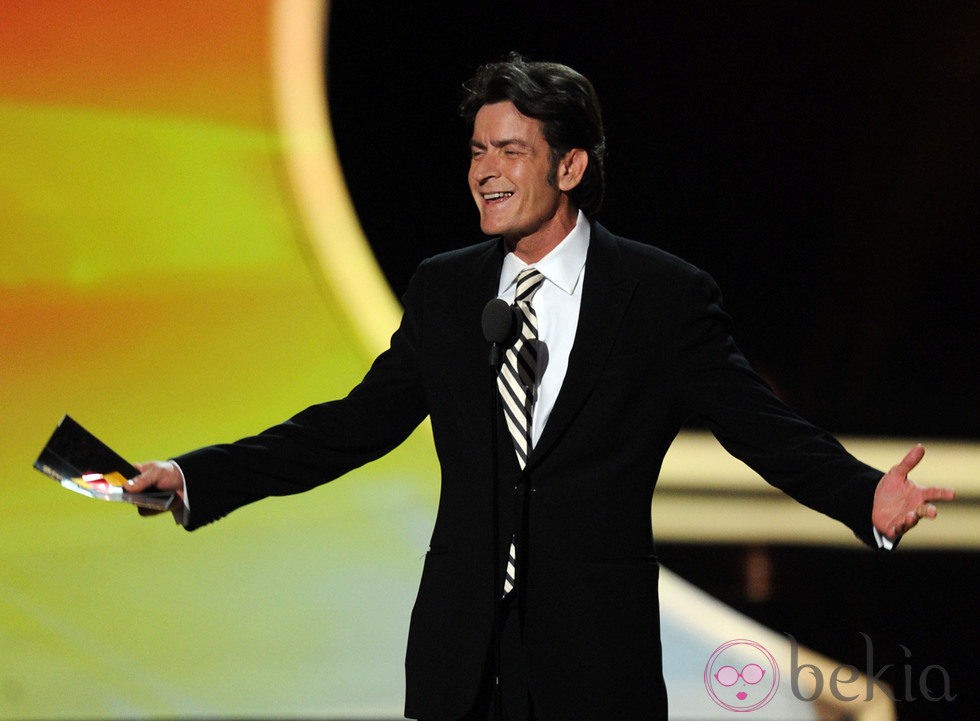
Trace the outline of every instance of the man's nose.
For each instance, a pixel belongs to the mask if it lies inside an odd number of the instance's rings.
[[[478,183],[482,184],[499,176],[500,174],[500,165],[496,158],[489,153],[481,158],[475,163],[473,171],[474,176]]]

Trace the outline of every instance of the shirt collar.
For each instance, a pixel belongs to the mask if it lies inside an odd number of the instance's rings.
[[[590,225],[583,212],[579,210],[574,228],[559,244],[533,266],[539,270],[546,279],[570,295],[574,293],[586,260],[590,237]],[[502,294],[515,283],[518,273],[528,265],[511,252],[505,256],[501,270],[498,293]]]

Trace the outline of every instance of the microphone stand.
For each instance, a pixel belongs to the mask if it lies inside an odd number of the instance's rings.
[[[492,699],[492,718],[498,721],[502,720],[501,663],[502,629],[502,602],[503,580],[505,571],[503,558],[500,552],[500,497],[502,489],[498,424],[502,411],[502,400],[497,388],[497,375],[502,361],[503,351],[513,343],[520,328],[520,322],[515,306],[495,297],[489,301],[484,309],[481,321],[485,338],[491,343],[489,356],[490,378],[490,420],[492,496],[491,510],[492,516],[492,556],[491,571],[493,575],[491,586],[493,614],[492,650],[491,657],[493,678]]]
[[[502,358],[501,343],[492,342],[490,352],[490,383],[491,471],[493,480],[492,497],[492,567],[493,579],[491,585],[493,613],[492,666],[493,679],[492,700],[493,720],[498,721],[502,720],[502,703],[500,683],[502,630],[501,625],[501,605],[497,595],[503,575],[503,571],[499,549],[499,526],[500,518],[499,497],[501,483],[499,465],[499,441],[498,422],[502,401],[497,388],[497,375]]]

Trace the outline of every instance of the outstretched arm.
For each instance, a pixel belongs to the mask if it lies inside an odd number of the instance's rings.
[[[873,526],[888,539],[895,541],[916,525],[921,518],[934,518],[938,515],[934,501],[949,501],[954,499],[955,493],[952,488],[936,487],[922,487],[913,482],[908,476],[924,456],[925,450],[922,445],[917,445],[908,452],[901,462],[891,468],[880,480],[875,490],[872,513]]]

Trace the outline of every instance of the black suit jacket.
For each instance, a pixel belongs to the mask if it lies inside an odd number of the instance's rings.
[[[855,460],[831,437],[790,412],[754,372],[734,344],[716,285],[704,272],[656,248],[619,238],[593,222],[577,332],[564,382],[549,420],[522,474],[500,418],[500,470],[498,534],[493,534],[494,479],[491,471],[490,374],[480,320],[483,305],[495,295],[504,251],[498,239],[428,259],[418,268],[404,299],[405,313],[388,349],[346,398],[310,407],[287,422],[237,443],[206,448],[178,458],[187,480],[192,506],[189,528],[195,528],[261,497],[309,490],[389,451],[429,414],[442,474],[439,508],[411,622],[406,662],[406,716],[443,719],[464,715],[477,692],[492,636],[493,606],[502,586],[492,576],[513,531],[515,487],[527,491],[520,584],[529,679],[537,713],[542,720],[667,718],[661,667],[656,565],[649,506],[664,455],[686,417],[700,415],[726,449],[797,500],[844,522],[870,545],[873,490],[882,473]]]

